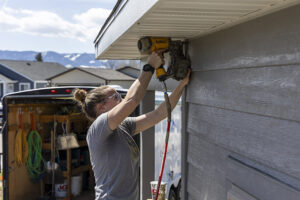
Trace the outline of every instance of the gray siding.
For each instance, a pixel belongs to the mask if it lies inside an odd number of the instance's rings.
[[[192,40],[190,44],[190,53],[193,71],[190,84],[187,91],[186,100],[187,104],[186,111],[187,119],[183,144],[186,152],[183,156],[184,195],[185,199],[210,200],[227,199],[227,195],[240,193],[241,199],[265,199],[276,200],[287,199],[292,200],[300,199],[300,74],[300,6],[298,5],[201,38]]]

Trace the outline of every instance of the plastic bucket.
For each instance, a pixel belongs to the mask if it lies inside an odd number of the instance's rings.
[[[79,195],[81,193],[82,189],[82,174],[78,175],[80,176],[72,176],[71,181],[71,193],[75,196]]]
[[[65,180],[64,183],[55,184],[55,196],[58,197],[66,197],[67,195],[67,180]]]
[[[165,200],[165,196],[167,184],[166,182],[161,182],[159,191],[158,200]],[[152,181],[150,182],[151,186],[151,189],[152,199],[155,200],[156,194],[157,191],[156,191],[158,183],[158,181]]]

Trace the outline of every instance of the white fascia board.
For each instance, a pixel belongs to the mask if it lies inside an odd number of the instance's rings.
[[[121,37],[128,30],[149,10],[160,0],[127,0],[120,4],[120,8],[115,12],[116,16],[115,16],[110,20],[112,20],[106,29],[102,30],[105,32],[101,33],[100,34],[100,39],[99,37],[95,44],[96,52],[96,59],[100,59],[101,54],[103,54],[107,49],[109,47]]]

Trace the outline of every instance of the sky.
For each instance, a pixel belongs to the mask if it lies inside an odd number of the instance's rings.
[[[31,50],[40,52],[49,51],[54,51],[60,53],[94,53],[95,50],[93,42],[101,28],[117,1],[118,0],[0,0],[0,50],[26,51]]]

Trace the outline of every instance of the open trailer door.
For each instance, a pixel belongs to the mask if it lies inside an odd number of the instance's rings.
[[[90,123],[85,117],[80,108],[73,99],[72,92],[76,87],[62,87],[58,88],[48,88],[35,90],[31,90],[9,94],[3,98],[3,120],[6,125],[3,129],[3,149],[4,157],[3,162],[4,166],[3,173],[3,194],[5,200],[34,199],[46,199],[53,194],[53,187],[56,197],[67,197],[70,199],[75,196],[84,195],[82,199],[94,199],[94,179],[89,160],[89,154],[87,144],[85,139]],[[76,148],[64,148],[58,149],[58,145],[53,149],[54,144],[57,144],[57,140],[53,139],[71,133],[75,135],[79,146]],[[54,160],[58,167],[53,176],[52,175],[50,160],[54,154]],[[121,95],[125,96],[127,90],[117,90]],[[79,87],[88,91],[93,87]],[[138,108],[133,115],[138,114]],[[138,145],[139,139],[135,138]],[[28,152],[26,157],[23,152]],[[81,192],[82,189],[88,192]]]

